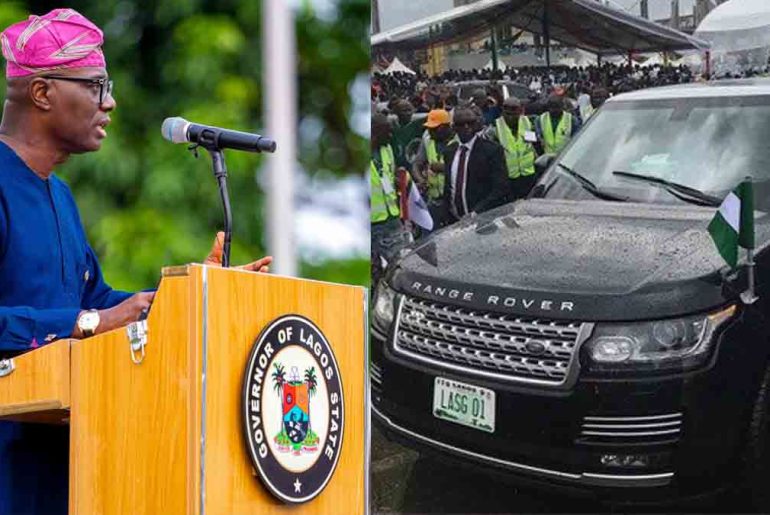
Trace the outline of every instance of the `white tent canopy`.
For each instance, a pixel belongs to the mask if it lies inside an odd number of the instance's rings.
[[[701,69],[703,65],[703,56],[698,53],[691,53],[683,56],[683,57],[680,61],[681,64],[688,66],[693,69]]]
[[[650,67],[658,65],[661,66],[667,65],[672,66],[679,66],[681,63],[681,58],[677,58],[676,56],[669,56],[668,60],[660,53],[654,53],[646,56],[646,60],[642,63],[641,67]]]
[[[697,32],[713,32],[743,30],[770,26],[770,3],[766,0],[731,0],[718,6],[708,14],[697,28]]]
[[[390,64],[383,72],[385,74],[392,74],[398,72],[406,73],[410,74],[415,75],[416,73],[405,65],[395,56],[393,60]]]
[[[696,37],[711,42],[711,51],[714,62],[716,72],[735,71],[748,68],[760,68],[766,66],[770,55],[770,0],[730,0],[717,7],[707,15],[695,31]]]

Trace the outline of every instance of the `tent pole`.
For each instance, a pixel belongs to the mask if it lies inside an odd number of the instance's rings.
[[[543,0],[543,15],[542,22],[543,32],[546,54],[546,64],[548,70],[551,66],[550,51],[550,31],[549,10],[548,8],[549,4],[548,0]]]
[[[705,69],[706,79],[709,80],[711,79],[711,54],[710,50],[705,51],[705,56],[706,62]]]
[[[491,55],[492,65],[492,71],[494,72],[498,70],[498,59],[496,38],[495,29],[494,25],[492,25],[490,32]]]
[[[430,71],[431,75],[436,75],[435,65],[434,58],[434,50],[432,32],[432,26],[429,26],[428,37],[428,67]]]

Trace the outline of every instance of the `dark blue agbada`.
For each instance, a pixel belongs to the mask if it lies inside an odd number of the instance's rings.
[[[0,357],[17,354],[71,335],[80,310],[109,308],[128,298],[132,294],[111,289],[104,281],[96,256],[88,244],[74,200],[68,187],[53,174],[48,180],[41,179],[6,145],[0,142]],[[0,422],[0,513],[67,513],[68,427]]]

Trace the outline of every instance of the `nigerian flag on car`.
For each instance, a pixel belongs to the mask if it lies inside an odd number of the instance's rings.
[[[720,254],[733,269],[737,266],[739,246],[748,249],[754,249],[754,225],[753,188],[750,180],[745,180],[729,193],[720,206],[715,216],[708,226],[708,230],[715,243]]]

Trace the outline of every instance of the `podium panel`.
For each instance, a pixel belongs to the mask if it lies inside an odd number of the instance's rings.
[[[63,388],[61,407],[70,407],[70,514],[113,514],[365,513],[367,492],[366,458],[368,435],[366,372],[366,294],[363,288],[196,265],[166,269],[146,324],[146,344],[141,358],[124,328],[81,341],[55,343],[44,350],[63,352],[61,368],[70,368],[69,389]],[[247,399],[247,370],[255,360],[265,366],[261,395],[274,421],[259,430],[260,454],[270,446],[287,467],[299,498],[309,487],[301,473],[316,470],[315,463],[331,463],[321,487],[302,500],[280,497],[251,450],[248,407],[260,406]],[[270,364],[262,357],[253,359],[267,327],[274,327],[278,319],[300,320],[322,338],[336,368],[329,370],[327,354],[310,367],[295,358],[304,351],[310,357],[322,347],[298,330],[289,351],[276,354]]]
[[[4,372],[0,378],[0,419],[17,421],[65,424],[69,420],[70,392],[70,340],[61,340],[6,361],[6,365],[14,369],[9,372]]]
[[[132,363],[126,329],[120,329],[74,343],[72,349],[70,460],[70,514],[111,514],[192,513],[196,511],[197,468],[199,448],[197,443],[196,398],[195,327],[197,318],[196,285],[187,277],[165,277],[158,291],[148,321],[148,341],[144,361],[139,365]]]
[[[220,269],[208,269],[207,364],[204,476],[205,514],[249,513],[258,505],[260,513],[309,513],[350,514],[363,513],[365,502],[366,401],[365,396],[365,294],[362,288],[242,272],[233,273]],[[247,453],[242,433],[241,392],[248,358],[257,335],[272,321],[285,314],[299,315],[312,321],[325,336],[332,348],[339,367],[344,393],[345,430],[336,470],[321,494],[306,504],[290,505],[280,502],[260,483]]]

